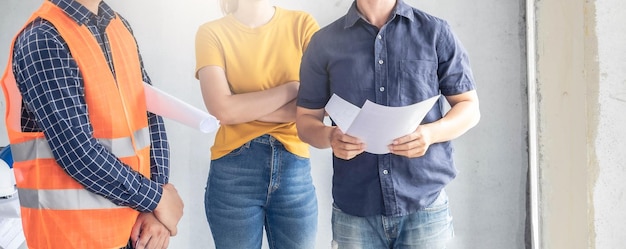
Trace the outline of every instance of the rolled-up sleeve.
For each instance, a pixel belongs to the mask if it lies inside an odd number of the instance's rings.
[[[460,42],[451,30],[447,22],[443,22],[441,26],[436,47],[438,59],[438,73],[440,89],[442,94],[447,96],[459,94],[476,89],[475,85],[468,54]]]

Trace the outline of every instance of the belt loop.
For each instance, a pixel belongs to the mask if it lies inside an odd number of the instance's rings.
[[[271,135],[267,135],[269,136],[269,140],[272,145],[274,145],[277,140],[272,136]]]

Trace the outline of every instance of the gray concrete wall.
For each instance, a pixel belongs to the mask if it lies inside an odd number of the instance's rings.
[[[456,158],[460,176],[450,185],[451,206],[454,217],[457,236],[450,248],[526,248],[524,240],[526,212],[525,205],[526,200],[527,148],[526,136],[527,128],[525,49],[524,1],[493,1],[489,0],[467,1],[444,0],[446,1],[406,1],[448,21],[469,52],[480,96],[482,118],[478,126],[456,141]]]
[[[454,249],[470,248],[501,249],[524,248],[527,158],[527,128],[524,17],[524,1],[506,1],[492,0],[458,1],[451,0],[429,1],[409,0],[408,3],[448,20],[456,33],[469,51],[481,101],[482,119],[480,124],[456,142],[456,160],[460,175],[448,188],[457,236],[449,248]],[[110,4],[129,20],[135,31],[146,66],[156,86],[198,107],[203,108],[197,80],[193,79],[194,61],[194,37],[196,29],[201,23],[221,16],[216,0],[163,1],[135,1],[109,0]],[[178,236],[172,238],[170,248],[213,248],[203,209],[203,192],[209,165],[209,150],[214,134],[204,134],[171,121],[167,121],[172,148],[172,181],[178,188],[185,202],[185,215],[180,224]],[[320,212],[319,221],[318,248],[329,248],[330,242],[331,169],[330,151],[312,149],[313,175],[318,195]],[[22,23],[42,0],[1,0],[0,5],[0,64],[4,65],[10,40]],[[309,11],[323,26],[345,13],[352,1],[346,0],[276,0],[275,4],[288,8]],[[0,143],[7,144],[6,134],[0,131]]]

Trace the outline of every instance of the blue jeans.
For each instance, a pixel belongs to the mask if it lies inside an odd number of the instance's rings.
[[[442,190],[438,198],[427,208],[408,215],[395,217],[376,215],[378,216],[359,217],[346,214],[336,207],[333,207],[332,222],[333,239],[332,244],[332,249],[381,249],[385,248],[402,249],[444,249],[447,243],[454,235],[452,222],[452,218],[449,213],[448,204],[448,199],[446,193]]]
[[[263,135],[234,150],[225,156],[211,162],[205,195],[205,206],[206,214],[217,249],[248,249],[261,248],[264,227],[270,249],[311,249],[315,247],[317,224],[317,201],[310,171],[310,162],[308,158],[303,158],[288,152],[280,142],[268,135]]]

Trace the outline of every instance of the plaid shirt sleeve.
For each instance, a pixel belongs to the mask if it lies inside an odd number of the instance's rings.
[[[169,149],[164,122],[162,117],[152,113],[148,112],[148,120],[150,128],[151,140],[151,179],[162,185],[169,182]],[[143,81],[149,84],[152,83],[145,69],[141,55],[139,54],[143,78]],[[120,16],[123,23],[130,32],[133,33],[132,29],[127,20]],[[138,52],[139,48],[137,48]]]
[[[169,147],[166,134],[164,122],[162,117],[149,112],[148,115],[148,119],[151,137],[151,149],[150,153],[151,165],[151,179],[161,185],[165,184],[169,182]],[[150,81],[146,81],[147,77],[143,77],[145,82],[150,83]],[[145,73],[144,76],[148,76]]]
[[[121,206],[127,206],[142,212],[153,211],[160,200],[162,192],[161,183],[145,178],[141,174],[122,164],[120,160],[103,147],[93,136],[93,128],[89,121],[84,95],[83,81],[76,63],[72,58],[65,42],[50,23],[39,19],[23,31],[14,45],[13,70],[25,105],[23,113],[22,124],[37,124],[35,128],[23,127],[23,129],[42,130],[59,165],[72,177],[92,192],[102,196]],[[163,165],[161,171],[158,175],[167,173],[167,145],[165,141],[162,120],[153,115],[149,117],[153,141],[160,149],[152,150],[154,168],[158,168],[157,164]],[[167,177],[161,177],[160,181],[167,181]],[[154,142],[156,137],[159,142]]]

